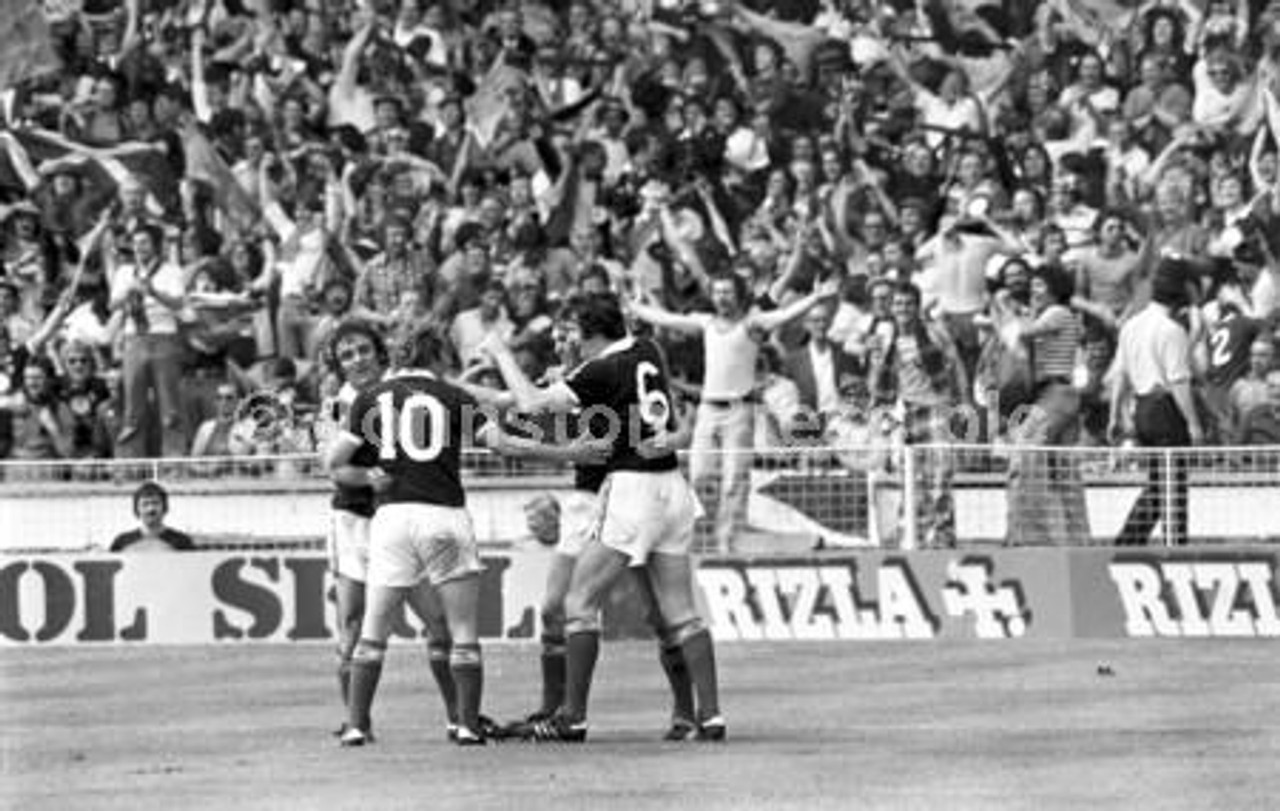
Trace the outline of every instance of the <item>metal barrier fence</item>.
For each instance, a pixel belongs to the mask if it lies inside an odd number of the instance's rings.
[[[1280,447],[1143,449],[952,445],[875,447],[811,447],[755,452],[713,452],[695,462],[706,517],[699,523],[698,551],[708,553],[792,553],[827,548],[917,549],[990,546],[1258,543],[1280,540]],[[130,527],[132,486],[144,480],[160,481],[172,492],[174,523],[210,546],[295,545],[318,546],[327,526],[325,506],[331,488],[314,456],[0,463],[0,551],[105,547],[115,533]],[[513,544],[529,541],[523,506],[540,492],[564,493],[572,486],[569,470],[552,465],[520,463],[475,450],[464,455],[464,474],[481,539],[484,543]]]

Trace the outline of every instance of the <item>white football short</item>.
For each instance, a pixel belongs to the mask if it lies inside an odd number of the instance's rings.
[[[358,582],[366,581],[369,562],[370,532],[371,519],[346,510],[333,509],[330,514],[330,525],[327,544],[331,572]]]
[[[628,556],[632,567],[643,566],[651,553],[674,554],[689,554],[693,543],[695,521],[703,514],[701,505],[692,487],[680,471],[647,472],[622,470],[609,474],[600,492],[595,535],[601,543]]]
[[[559,541],[555,548],[556,553],[576,559],[590,539],[598,522],[598,511],[599,499],[597,494],[581,490],[574,490],[560,500],[560,518]]]
[[[476,543],[472,521],[467,509],[415,503],[395,503],[380,506],[371,522],[368,584],[396,588],[413,586],[425,579],[435,585],[483,570]]]

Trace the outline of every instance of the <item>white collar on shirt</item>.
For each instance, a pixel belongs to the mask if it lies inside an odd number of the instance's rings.
[[[412,368],[404,368],[389,371],[383,379],[387,380],[412,377],[426,377],[432,379],[438,378],[434,373],[426,369]]]

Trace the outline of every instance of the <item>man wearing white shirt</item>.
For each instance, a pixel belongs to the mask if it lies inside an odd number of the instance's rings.
[[[1122,325],[1114,371],[1109,435],[1114,440],[1132,424],[1132,433],[1142,447],[1182,448],[1203,443],[1204,432],[1192,394],[1192,346],[1190,332],[1174,318],[1191,301],[1187,289],[1190,270],[1183,259],[1164,259],[1155,273],[1151,303]],[[1160,454],[1143,457],[1148,465],[1148,483],[1133,506],[1116,542],[1119,546],[1147,544],[1157,522],[1164,523],[1170,545],[1187,543],[1188,512],[1188,477],[1186,456],[1174,453],[1168,466]],[[1131,419],[1126,415],[1130,394],[1135,402]]]
[[[182,417],[181,378],[184,349],[179,330],[178,313],[185,304],[186,274],[180,266],[163,260],[161,253],[162,231],[156,226],[144,225],[130,236],[135,262],[111,271],[110,307],[123,313],[123,419],[116,446],[119,457],[147,457],[145,422],[150,412],[148,405],[149,395],[153,393],[161,424],[161,454],[166,457],[185,456],[187,439]]]

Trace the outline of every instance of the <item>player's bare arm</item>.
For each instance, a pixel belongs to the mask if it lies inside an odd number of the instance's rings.
[[[481,345],[481,350],[489,354],[515,398],[517,408],[524,413],[564,412],[579,406],[578,398],[569,386],[559,381],[543,387],[534,384],[520,368],[518,363],[505,343],[490,336]]]
[[[812,292],[779,309],[767,312],[756,312],[749,316],[751,324],[766,332],[772,331],[801,317],[820,302],[834,297],[839,294],[840,280],[834,277],[817,284]]]
[[[495,452],[507,457],[573,464],[604,464],[613,450],[611,440],[584,437],[562,444],[549,444],[536,439],[513,434],[494,424],[488,424],[477,437],[477,441]]]
[[[359,487],[370,487],[379,492],[385,489],[389,482],[389,477],[380,468],[359,466],[352,463],[355,453],[364,443],[357,437],[345,431],[336,434],[325,450],[322,462],[332,481],[342,486]]]
[[[467,381],[465,372],[463,376],[449,381],[469,394],[483,406],[495,409],[499,411],[505,411],[515,408],[517,404],[515,395],[509,391],[496,389]]]

